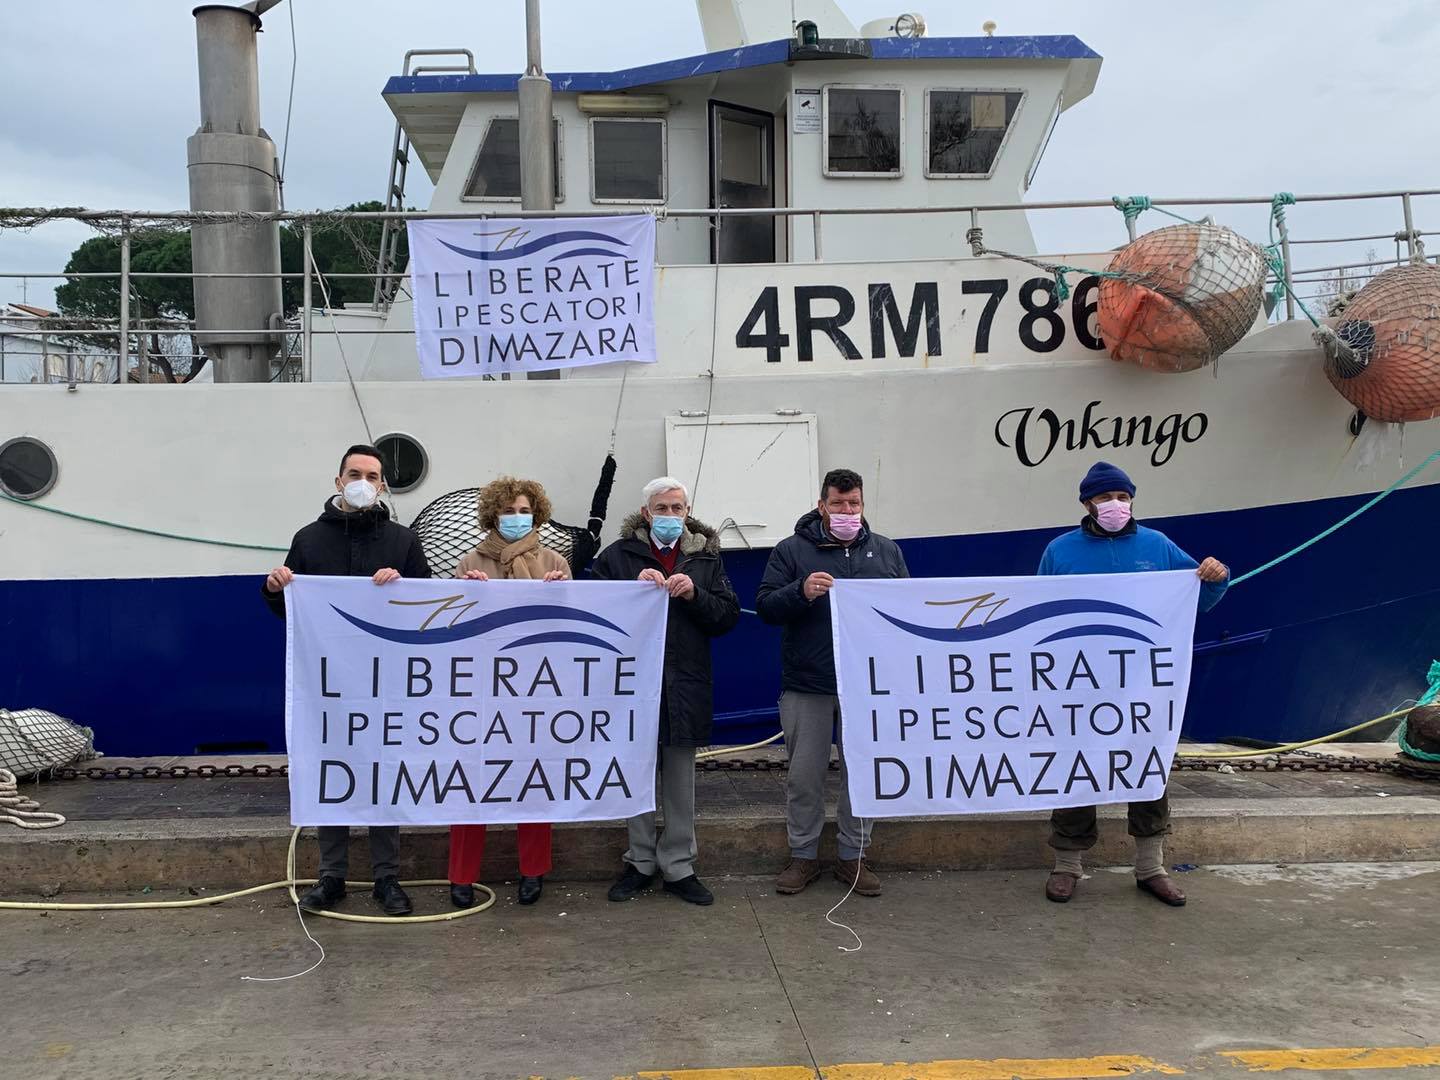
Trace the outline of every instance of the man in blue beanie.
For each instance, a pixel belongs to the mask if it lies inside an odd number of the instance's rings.
[[[1131,513],[1136,487],[1123,470],[1106,462],[1096,462],[1079,485],[1079,497],[1088,512],[1079,527],[1054,539],[1046,548],[1037,572],[1042,575],[1122,573],[1195,569],[1202,582],[1198,606],[1203,612],[1212,608],[1224,594],[1229,578],[1228,567],[1211,557],[1199,563],[1160,532],[1138,525]],[[1164,795],[1156,801],[1128,804],[1129,833],[1136,839],[1135,877],[1138,888],[1171,906],[1184,906],[1186,897],[1165,872],[1162,838],[1169,832],[1168,798]],[[1055,866],[1044,887],[1047,899],[1059,903],[1068,902],[1083,874],[1082,854],[1098,840],[1096,807],[1061,808],[1052,812],[1050,845],[1055,851]]]

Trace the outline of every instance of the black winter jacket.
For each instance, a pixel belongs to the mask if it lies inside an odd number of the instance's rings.
[[[686,747],[705,746],[711,741],[714,717],[712,664],[710,639],[728,633],[737,623],[741,607],[721,561],[718,535],[713,529],[692,518],[686,518],[685,531],[677,542],[680,549],[673,573],[684,573],[692,579],[696,591],[690,600],[671,598],[667,625],[660,719],[661,744]],[[651,546],[648,526],[643,516],[636,512],[622,524],[620,538],[599,554],[591,571],[594,578],[605,580],[634,580],[647,567],[666,573]]]
[[[871,531],[865,522],[861,532],[848,548],[825,533],[819,509],[811,511],[797,521],[793,535],[782,540],[772,551],[755,601],[758,615],[766,623],[782,626],[782,688],[801,692],[834,695],[836,690],[829,595],[823,595],[812,602],[804,597],[803,582],[811,573],[824,572],[835,578],[908,578],[909,574],[902,553],[893,541]]]
[[[382,568],[394,568],[405,578],[429,578],[431,574],[418,536],[408,528],[390,520],[388,510],[381,502],[363,511],[345,512],[335,507],[332,496],[317,520],[305,526],[295,534],[283,564],[298,575],[371,576]],[[270,609],[282,618],[285,613],[284,593],[270,593],[262,580],[261,591]]]

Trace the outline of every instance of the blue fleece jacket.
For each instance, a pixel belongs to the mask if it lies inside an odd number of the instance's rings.
[[[1109,535],[1098,529],[1088,517],[1080,527],[1059,536],[1047,546],[1037,572],[1041,575],[1097,574],[1196,569],[1198,562],[1159,531],[1140,526],[1132,520],[1119,534]],[[1208,611],[1218,603],[1228,587],[1228,578],[1225,582],[1214,583],[1202,582],[1198,602],[1199,610]]]

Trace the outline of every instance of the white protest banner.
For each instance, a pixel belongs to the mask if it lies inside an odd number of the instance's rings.
[[[415,333],[423,378],[472,377],[626,361],[656,362],[653,307],[655,220],[650,214],[594,218],[421,220],[407,222]]]
[[[365,578],[297,577],[287,589],[286,715],[292,824],[443,824],[568,821],[624,818],[653,809],[659,702],[668,596],[648,583],[403,580],[378,587]]]
[[[1000,812],[1159,799],[1164,789],[1178,740],[1188,691],[1199,578],[1193,571],[979,579],[838,580],[831,594],[834,646],[851,803],[857,816],[878,818],[938,814]]]

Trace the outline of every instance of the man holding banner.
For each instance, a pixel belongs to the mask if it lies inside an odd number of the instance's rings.
[[[1079,527],[1053,540],[1045,550],[1038,571],[1039,575],[1106,574],[1157,571],[1194,570],[1202,582],[1199,597],[1199,610],[1209,610],[1221,599],[1227,586],[1229,570],[1213,557],[1198,563],[1162,533],[1138,525],[1130,509],[1136,486],[1120,468],[1100,461],[1089,470],[1079,486],[1079,497],[1088,512]],[[1137,887],[1168,905],[1183,906],[1187,898],[1164,870],[1163,839],[1170,829],[1168,797],[1162,792],[1158,799],[1128,804],[1128,828],[1136,842],[1135,871]],[[1068,902],[1083,874],[1082,857],[1099,839],[1095,806],[1074,806],[1052,810],[1050,846],[1056,851],[1055,866],[1046,883],[1045,894],[1054,903]]]
[[[671,477],[659,477],[644,486],[642,509],[623,523],[620,538],[599,554],[592,575],[601,580],[644,581],[669,594],[659,726],[659,798],[663,803],[665,830],[658,834],[654,810],[629,818],[624,872],[607,893],[610,901],[630,900],[652,886],[657,875],[663,878],[663,889],[689,902],[706,907],[715,899],[695,874],[695,749],[710,742],[713,724],[713,682],[710,640],[732,630],[739,618],[739,603],[721,559],[717,532],[690,516],[686,485]]]
[[[775,881],[777,893],[798,894],[822,873],[817,851],[825,817],[824,788],[832,741],[841,713],[831,621],[830,594],[838,579],[908,578],[908,569],[896,543],[870,530],[863,517],[863,478],[849,469],[832,469],[824,478],[817,506],[797,521],[793,535],[782,540],[772,552],[757,595],[756,610],[763,622],[782,627],[782,693],[778,707],[789,760],[787,779],[787,830],[792,859]],[[833,869],[836,878],[862,896],[879,896],[882,884],[861,858],[868,838],[868,823],[852,811],[843,734],[839,740],[842,789],[837,814],[839,858]]]
[[[386,487],[380,453],[373,445],[353,445],[343,455],[335,485],[339,493],[327,499],[321,517],[296,533],[283,565],[269,573],[261,589],[267,604],[282,618],[288,613],[284,591],[298,574],[371,577],[376,585],[385,585],[402,578],[430,578],[430,570],[417,534],[390,519],[388,508],[378,498]],[[302,897],[301,906],[312,912],[331,907],[344,898],[349,846],[349,826],[337,824],[319,827],[320,860],[317,884]],[[388,915],[408,915],[412,910],[411,902],[398,882],[399,828],[393,825],[372,825],[368,831],[374,884],[373,895]]]

